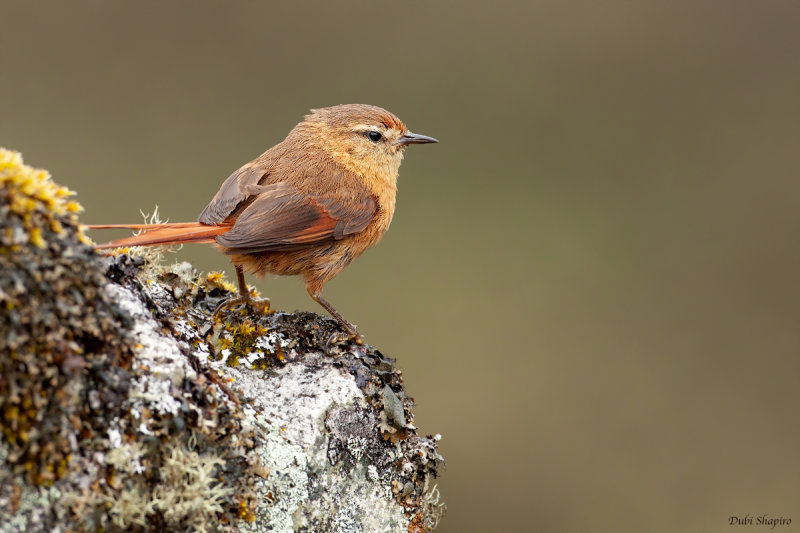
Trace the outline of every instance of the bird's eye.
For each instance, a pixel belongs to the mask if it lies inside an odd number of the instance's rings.
[[[379,142],[382,138],[382,136],[380,132],[375,131],[371,131],[367,132],[367,134],[368,139],[374,143],[375,143]]]

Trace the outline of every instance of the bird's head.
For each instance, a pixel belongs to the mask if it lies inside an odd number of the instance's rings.
[[[436,143],[436,139],[410,132],[400,119],[383,108],[361,104],[348,104],[312,110],[299,127],[315,137],[321,148],[336,161],[350,170],[367,177],[390,181],[396,180],[398,169],[403,157],[404,148],[411,144]]]

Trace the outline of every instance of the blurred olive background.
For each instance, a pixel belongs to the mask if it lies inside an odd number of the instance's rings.
[[[413,131],[438,137],[440,145],[411,146],[401,169],[398,210],[385,240],[326,287],[326,296],[383,351],[398,360],[417,406],[416,423],[423,434],[439,434],[447,468],[439,484],[449,508],[439,532],[729,531],[731,515],[793,519],[775,531],[800,531],[800,333],[800,5],[795,1],[562,2],[212,2],[1,1],[0,145],[22,151],[27,163],[51,170],[56,180],[78,191],[86,223],[137,222],[156,205],[170,221],[192,221],[229,173],[280,140],[310,108],[358,101],[383,106],[400,116]],[[297,279],[267,279],[256,283],[279,309],[320,311]],[[201,270],[228,270],[226,259],[209,247],[185,247],[174,258],[191,261]]]

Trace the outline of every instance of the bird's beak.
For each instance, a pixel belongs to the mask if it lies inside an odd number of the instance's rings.
[[[407,132],[401,137],[397,140],[397,144],[403,146],[411,144],[439,143],[437,139],[427,136],[419,134],[415,134],[411,132]]]

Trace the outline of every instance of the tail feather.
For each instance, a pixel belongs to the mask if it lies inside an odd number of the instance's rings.
[[[130,237],[112,241],[95,246],[96,249],[105,249],[121,247],[171,245],[189,243],[214,243],[216,237],[231,230],[232,224],[220,225],[207,225],[195,222],[196,223],[181,223],[113,225],[88,225],[88,229],[131,229],[142,230],[142,233]]]
[[[118,224],[96,225],[91,225],[85,226],[89,229],[123,229],[150,230],[166,227],[172,228],[185,227],[190,228],[197,227],[199,223],[195,222],[190,222],[188,223],[160,223],[146,224],[148,223],[140,224]]]

